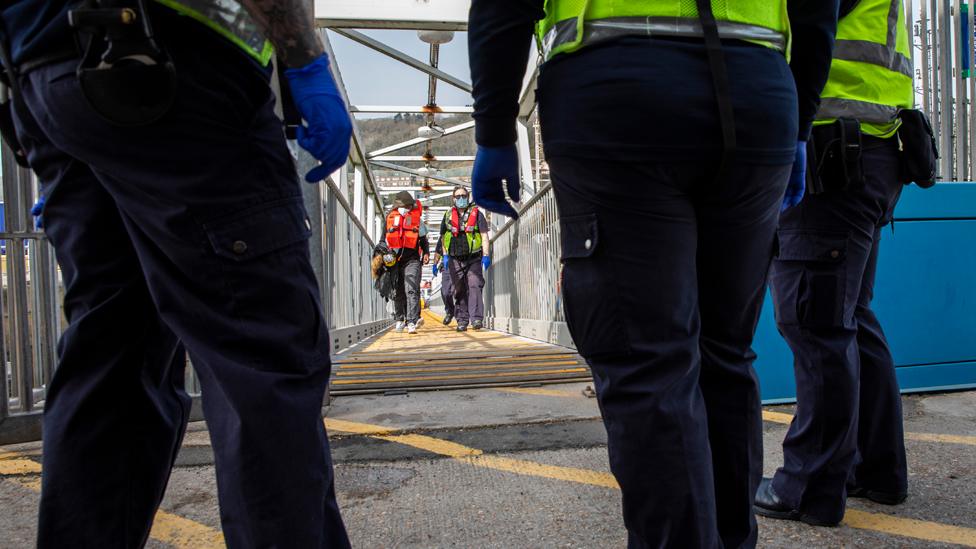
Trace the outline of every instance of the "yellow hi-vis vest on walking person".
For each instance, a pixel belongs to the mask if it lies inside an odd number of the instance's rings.
[[[545,61],[558,54],[575,51],[587,45],[622,36],[659,36],[704,37],[695,0],[546,0],[545,6],[546,16],[537,26],[538,37]],[[721,38],[740,39],[770,47],[789,54],[790,31],[786,0],[710,0]]]
[[[239,47],[263,66],[267,66],[273,54],[273,46],[264,36],[253,19],[237,0],[156,0],[157,2],[174,10],[181,14],[192,18],[212,29]]]
[[[828,124],[840,117],[860,120],[862,133],[884,138],[893,136],[900,124],[898,110],[914,108],[914,96],[913,69],[910,58],[910,45],[902,0],[860,0],[854,9],[839,21],[833,58],[827,83],[822,93],[821,105],[817,114],[815,124]]]
[[[450,255],[450,247],[452,239],[459,236],[463,233],[466,238],[468,245],[469,253],[474,254],[482,250],[482,238],[478,225],[480,213],[477,206],[472,206],[466,211],[466,215],[462,215],[456,207],[445,214],[445,220],[449,230],[443,235],[443,250],[445,255]]]

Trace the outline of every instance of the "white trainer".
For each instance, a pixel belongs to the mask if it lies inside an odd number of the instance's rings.
[[[413,323],[409,323],[407,326],[407,332],[410,334],[416,334],[417,332],[417,324]]]
[[[419,318],[416,322],[416,327],[419,328],[424,324],[424,320],[423,318]]]
[[[405,322],[403,321],[397,321],[395,327],[395,332],[400,333],[404,332]]]

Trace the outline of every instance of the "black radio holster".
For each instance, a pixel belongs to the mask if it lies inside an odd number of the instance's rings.
[[[833,190],[843,191],[862,187],[864,183],[864,172],[862,160],[863,145],[859,122],[855,119],[841,118],[831,124],[814,127],[808,145],[808,158],[807,193],[814,195]]]
[[[155,40],[144,0],[88,0],[80,6],[69,11],[69,21],[83,47],[84,53],[77,72],[81,90],[92,109],[111,124],[127,127],[147,125],[161,118],[174,103],[176,92],[176,75],[172,60]]]

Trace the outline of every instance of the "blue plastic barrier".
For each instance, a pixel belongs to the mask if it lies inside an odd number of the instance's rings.
[[[884,328],[893,353],[902,390],[908,392],[976,387],[976,183],[943,183],[925,191],[913,185],[905,188],[896,212],[893,227],[884,228],[879,259],[874,308]],[[768,293],[753,346],[758,354],[756,368],[761,381],[764,403],[795,401],[795,384],[792,366],[792,353],[776,330],[771,300]]]

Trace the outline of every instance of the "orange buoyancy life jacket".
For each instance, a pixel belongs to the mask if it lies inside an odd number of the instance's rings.
[[[477,206],[472,206],[468,213],[463,229],[461,226],[461,214],[457,207],[451,209],[449,224],[450,232],[443,235],[443,248],[446,254],[453,253],[476,253],[481,249],[482,243],[482,237],[478,226],[479,216],[479,211]],[[467,251],[462,247],[457,250],[452,250],[451,246],[454,239],[458,237],[463,231],[467,244]]]
[[[478,231],[478,206],[473,206],[470,210],[464,230],[467,233],[472,233]],[[454,207],[451,212],[451,231],[454,237],[457,237],[460,231],[460,225],[459,212],[458,208]]]
[[[386,222],[386,240],[390,248],[395,249],[416,249],[418,246],[421,227],[423,222],[422,217],[423,209],[418,200],[414,209],[410,210],[405,216],[400,214],[396,207],[388,214]]]

